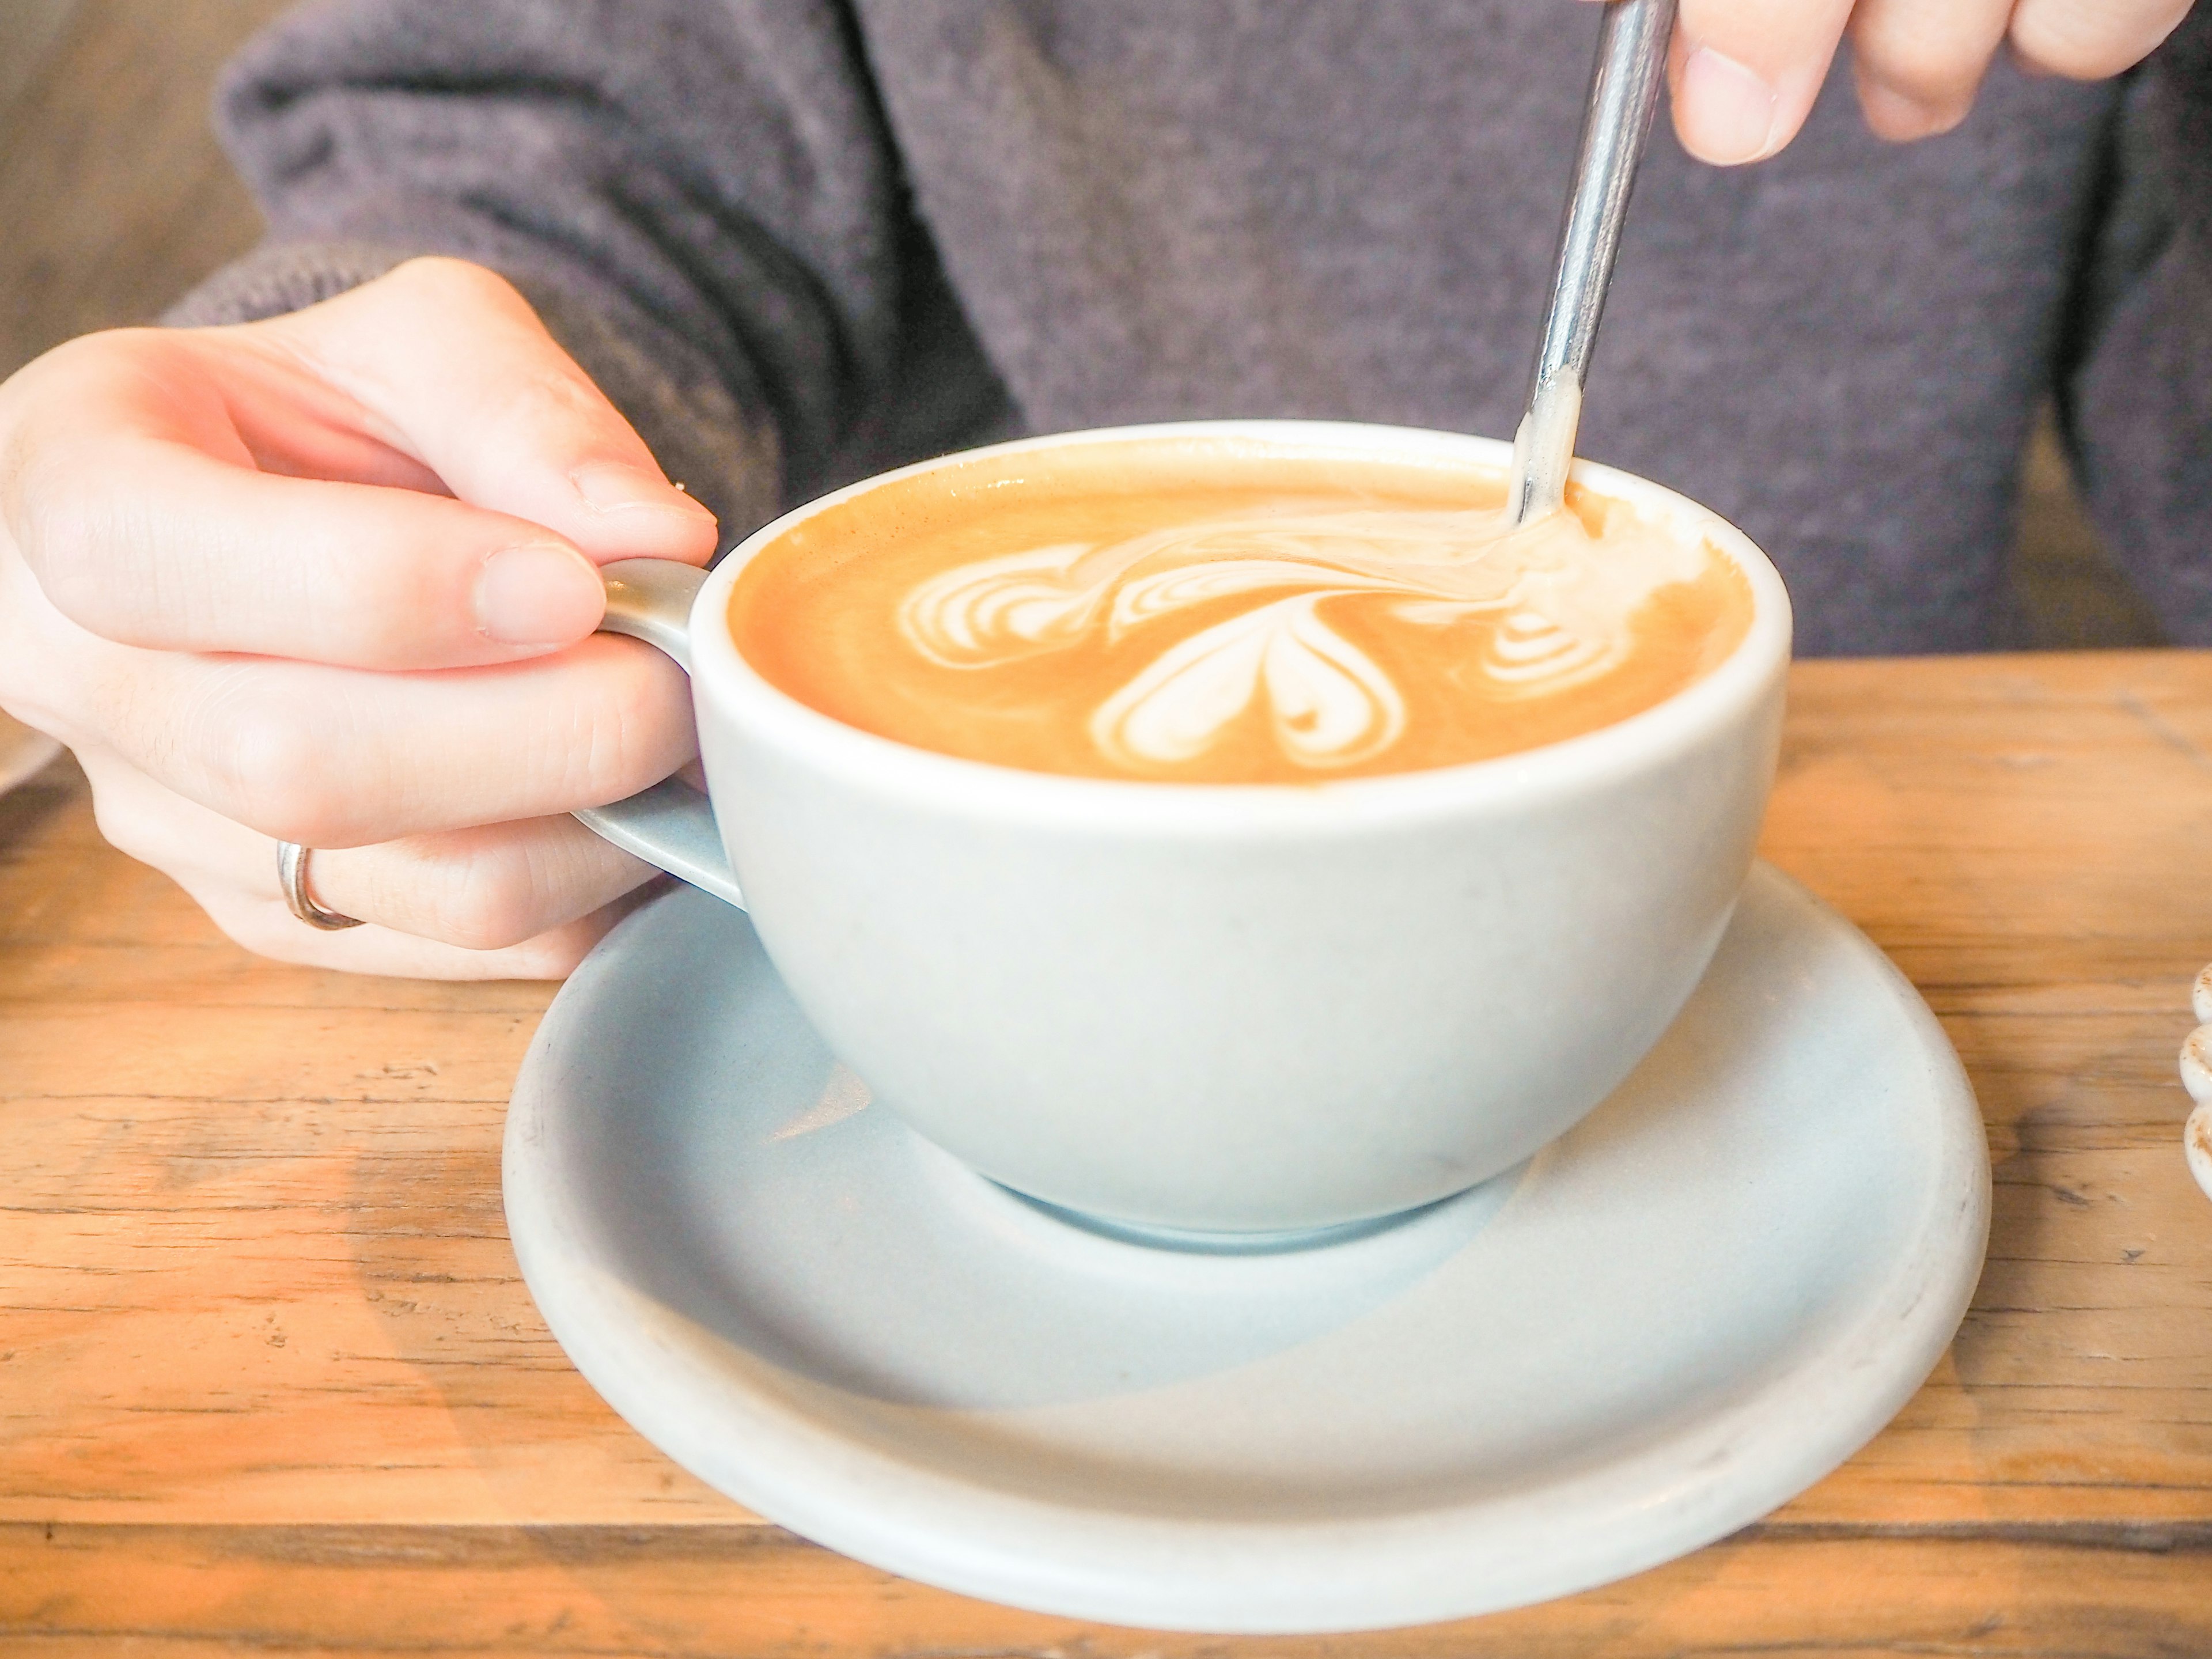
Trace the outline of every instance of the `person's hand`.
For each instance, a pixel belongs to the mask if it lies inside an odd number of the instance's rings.
[[[564,815],[641,789],[678,768],[693,751],[688,694],[679,671],[655,650],[593,631],[605,604],[596,564],[641,555],[705,563],[716,543],[713,516],[667,482],[645,446],[502,279],[459,261],[425,258],[319,307],[263,323],[204,330],[131,330],[87,337],[50,353],[0,386],[0,707],[69,743],[90,775],[100,830],[119,848],[174,877],[234,939],[275,957],[367,971],[447,977],[550,976],[566,973],[652,872]],[[276,837],[310,846],[313,897],[369,925],[324,933],[297,921],[278,896]]]
[[[2146,58],[2186,15],[2191,0],[1682,0],[1668,64],[1674,125],[1685,149],[1705,161],[1725,166],[1763,159],[1788,145],[1805,120],[1843,36],[1850,35],[1858,94],[1870,128],[1883,138],[1904,142],[1944,132],[1965,119],[1989,64],[2006,45],[2030,70],[2087,81],[2118,75]]]

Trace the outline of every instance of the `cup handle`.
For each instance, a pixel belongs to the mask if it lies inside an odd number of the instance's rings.
[[[613,844],[741,909],[745,904],[729,866],[711,804],[706,796],[672,776],[628,798],[573,813],[575,818]],[[663,652],[690,673],[689,620],[691,605],[708,572],[674,561],[641,558],[617,562],[602,568],[608,600],[600,630],[639,639]]]

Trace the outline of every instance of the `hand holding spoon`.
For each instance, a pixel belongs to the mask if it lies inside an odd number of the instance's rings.
[[[1559,245],[1554,281],[1524,416],[1516,432],[1508,499],[1514,524],[1528,524],[1560,507],[1572,457],[1587,367],[1612,275],[1622,224],[1655,109],[1678,0],[1612,0],[1606,5],[1571,195]]]

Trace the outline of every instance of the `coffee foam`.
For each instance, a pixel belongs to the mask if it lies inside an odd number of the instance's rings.
[[[1661,586],[1696,580],[1705,564],[1703,550],[1635,523],[1609,538],[1602,555],[1583,520],[1565,511],[1517,528],[1498,511],[1359,509],[1232,514],[1102,544],[1066,542],[955,568],[915,586],[898,609],[899,632],[912,647],[949,669],[986,669],[1042,653],[1077,648],[1091,635],[1113,647],[1150,623],[1230,599],[1251,598],[1251,607],[1163,644],[1092,713],[1086,728],[1103,755],[1136,771],[1198,759],[1256,705],[1283,760],[1314,769],[1340,768],[1382,753],[1400,739],[1407,723],[1407,696],[1389,672],[1328,623],[1322,602],[1355,595],[1387,596],[1400,623],[1430,629],[1484,617],[1494,620],[1475,665],[1499,697],[1541,696],[1605,673],[1627,653],[1635,612]]]
[[[769,682],[832,717],[918,746],[1046,771],[1203,781],[1300,781],[1458,763],[1592,730],[1659,701],[1725,657],[1749,624],[1749,586],[1723,554],[1579,490],[1570,510],[1517,529],[1504,520],[1500,478],[1402,464],[1250,453],[1249,447],[1135,444],[1049,461],[1001,457],[883,486],[800,523],[757,556],[733,594],[730,619],[741,653]]]

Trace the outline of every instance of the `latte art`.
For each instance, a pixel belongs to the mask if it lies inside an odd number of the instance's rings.
[[[1273,602],[1181,641],[1103,704],[1087,724],[1093,740],[1105,755],[1133,767],[1188,761],[1204,754],[1257,696],[1264,701],[1273,739],[1285,757],[1304,766],[1348,764],[1388,748],[1403,732],[1405,704],[1385,673],[1316,616],[1317,595]]]
[[[987,670],[1043,653],[1119,644],[1158,620],[1241,601],[1224,619],[1168,641],[1091,714],[1086,729],[1104,757],[1136,770],[1199,758],[1256,703],[1284,758],[1316,769],[1352,764],[1388,750],[1406,728],[1407,701],[1388,671],[1328,623],[1326,600],[1387,598],[1389,615],[1413,628],[1443,628],[1481,618],[1492,622],[1474,664],[1499,696],[1536,696],[1607,672],[1627,651],[1633,613],[1659,587],[1699,574],[1702,551],[1653,536],[1641,556],[1600,557],[1583,521],[1565,513],[1516,530],[1497,512],[1364,510],[1243,515],[1162,529],[1115,542],[1058,544],[956,568],[919,583],[898,610],[900,633],[914,648],[946,668]]]
[[[832,718],[914,745],[1007,765],[1079,775],[1206,782],[1308,782],[1459,763],[1572,736],[1638,712],[1696,678],[1731,650],[1749,622],[1749,595],[1741,573],[1712,550],[1595,497],[1523,529],[1504,521],[1502,480],[1383,461],[1253,452],[1250,447],[1128,443],[1073,448],[1046,461],[1005,454],[878,487],[798,523],[756,556],[736,585],[729,620],[741,653],[770,683]]]

